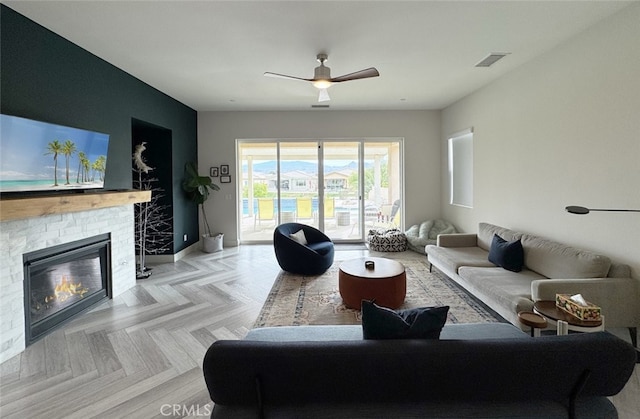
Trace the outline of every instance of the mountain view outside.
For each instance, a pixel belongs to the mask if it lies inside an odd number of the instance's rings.
[[[272,241],[274,226],[287,222],[298,222],[319,228],[335,241],[362,241],[370,228],[400,227],[402,210],[400,156],[401,140],[373,141],[366,140],[348,141],[326,141],[275,141],[271,142],[241,141],[238,145],[239,166],[241,173],[241,201],[238,205],[242,222],[240,237],[241,242],[255,242]]]

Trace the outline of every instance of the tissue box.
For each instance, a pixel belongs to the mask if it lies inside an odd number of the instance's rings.
[[[583,306],[571,300],[571,295],[565,294],[556,294],[556,306],[571,315],[583,321],[601,321],[601,308],[587,301],[587,306]]]

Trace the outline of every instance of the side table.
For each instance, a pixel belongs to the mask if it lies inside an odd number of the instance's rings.
[[[605,331],[605,320],[603,315],[600,321],[584,321],[563,311],[556,306],[555,301],[538,301],[534,303],[534,312],[539,314],[546,318],[552,326],[555,322],[557,326],[557,335],[566,335],[569,331],[590,332]]]
[[[522,324],[531,328],[531,336],[534,337],[540,336],[540,330],[547,327],[547,319],[543,316],[537,313],[529,311],[523,311],[518,313],[519,320]]]

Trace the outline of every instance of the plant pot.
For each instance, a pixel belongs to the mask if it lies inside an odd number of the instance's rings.
[[[218,233],[212,237],[207,234],[203,234],[203,251],[208,253],[212,253],[217,252],[223,250],[223,233]]]

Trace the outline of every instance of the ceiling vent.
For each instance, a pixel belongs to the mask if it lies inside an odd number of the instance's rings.
[[[329,108],[329,105],[312,104],[311,107],[312,108]]]
[[[476,67],[489,67],[499,60],[506,56],[510,54],[511,53],[492,53],[486,57],[481,61],[474,66]]]

